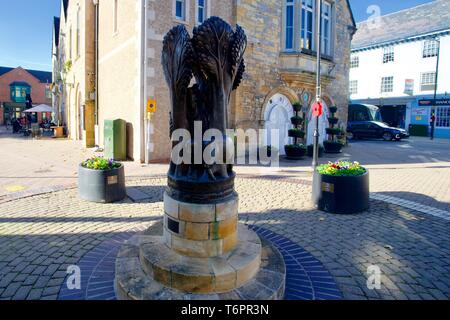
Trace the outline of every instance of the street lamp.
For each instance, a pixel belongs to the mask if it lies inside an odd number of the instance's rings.
[[[437,35],[436,37],[435,35],[434,40],[437,44],[437,58],[436,65],[435,78],[434,99],[434,103],[432,112],[431,123],[431,130],[430,139],[433,140],[434,138],[435,129],[436,123],[436,116],[437,112],[436,103],[437,96],[438,80],[439,69],[440,55],[440,39]]]
[[[317,23],[316,46],[317,53],[316,90],[316,105],[320,106],[321,102],[321,12],[322,0],[317,0],[316,4],[317,10]],[[318,165],[319,143],[319,139],[320,135],[319,130],[319,122],[320,112],[315,115],[314,143],[313,152],[313,160],[312,165],[315,173],[315,171]]]

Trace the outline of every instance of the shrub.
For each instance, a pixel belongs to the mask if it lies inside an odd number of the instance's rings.
[[[368,171],[357,162],[341,161],[337,162],[330,162],[326,164],[318,166],[317,172],[321,174],[335,176],[360,176],[366,173]]]
[[[94,157],[92,158],[87,160],[82,163],[82,167],[90,169],[95,170],[110,170],[120,168],[121,164],[111,159],[107,159],[103,157]]]

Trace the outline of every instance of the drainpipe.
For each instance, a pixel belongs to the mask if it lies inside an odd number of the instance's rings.
[[[98,129],[99,131],[98,102],[98,74],[99,68],[98,64],[99,56],[98,52],[99,24],[99,0],[92,0],[95,7],[95,20],[94,33],[95,37],[94,42],[94,46],[95,54],[94,52],[95,68],[95,98],[94,96],[95,104],[94,108],[95,122],[95,145],[98,146],[99,144],[99,134]]]
[[[144,160],[145,164],[149,164],[150,162],[149,148],[150,138],[149,136],[150,132],[149,126],[150,122],[145,111],[145,107],[148,96],[147,69],[147,18],[148,20],[147,11],[148,7],[147,0],[141,0],[142,2],[141,8],[145,11],[141,15],[142,22],[141,25],[141,63],[142,67],[141,72],[141,91],[142,95],[140,108],[141,116],[141,149],[144,153]],[[142,145],[142,139],[144,143]]]

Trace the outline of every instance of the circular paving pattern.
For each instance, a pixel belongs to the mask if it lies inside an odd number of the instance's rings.
[[[341,299],[342,296],[333,278],[319,261],[297,244],[282,236],[263,228],[255,226],[248,226],[252,229],[261,237],[269,241],[282,253],[286,266],[286,284],[285,299],[290,300]],[[114,289],[115,265],[115,260],[118,252],[124,241],[128,238],[137,233],[137,230],[118,235],[106,241],[84,256],[79,263],[81,274],[81,289],[77,290],[69,290],[64,283],[62,287],[58,299],[63,300],[116,300]],[[155,228],[160,229],[159,224]]]
[[[239,194],[239,221],[252,227],[279,248],[286,259],[286,264],[296,272],[287,271],[288,289],[286,299],[450,299],[450,281],[445,275],[450,274],[450,221],[392,203],[372,199],[369,211],[355,215],[335,215],[315,210],[310,201],[311,188],[308,182],[284,176],[268,177],[251,177],[239,176],[236,181],[236,189]],[[165,178],[148,178],[127,182],[129,198],[114,204],[96,204],[79,200],[76,188],[12,200],[0,203],[0,299],[56,299],[60,297],[84,299],[106,299],[112,297],[113,266],[119,245],[136,233],[147,229],[161,220],[163,211],[163,193],[167,182]],[[67,268],[72,265],[80,266],[83,292],[66,292]],[[368,290],[367,285],[367,268],[372,265],[380,266],[382,274],[380,290]]]

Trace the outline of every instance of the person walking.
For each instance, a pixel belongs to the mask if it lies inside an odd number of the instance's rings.
[[[436,112],[432,111],[432,114],[430,118],[430,139],[433,140],[434,138],[435,124],[436,116],[435,118],[435,113]]]

